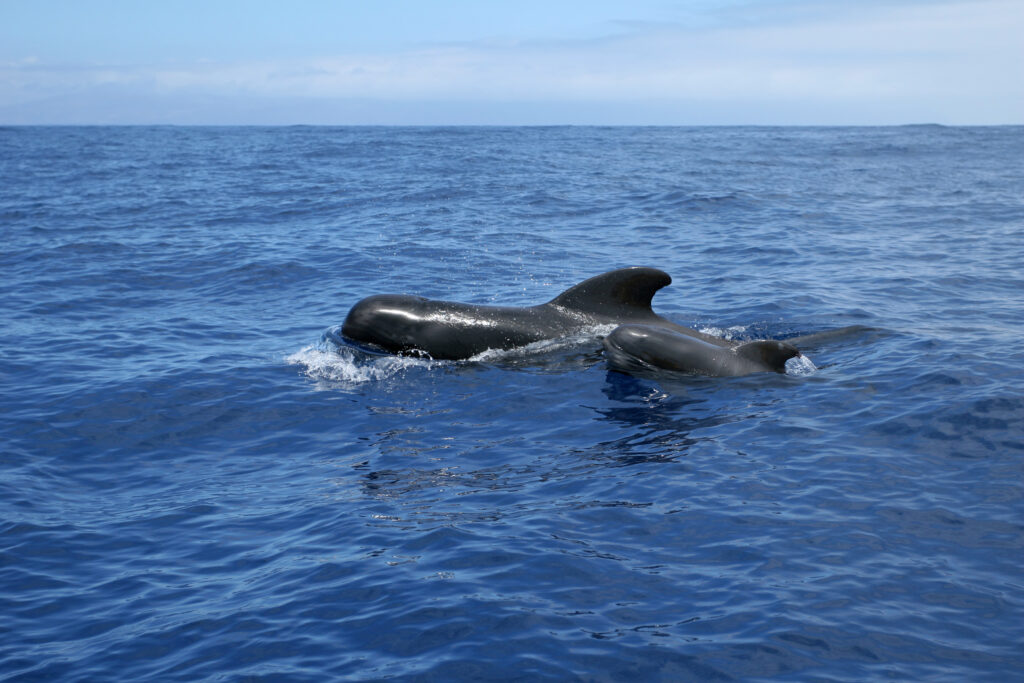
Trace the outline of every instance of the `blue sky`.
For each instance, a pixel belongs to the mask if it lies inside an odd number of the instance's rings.
[[[0,123],[357,124],[896,124],[909,123],[988,124],[1024,123],[1024,0],[861,0],[857,2],[801,0],[587,1],[519,0],[515,2],[264,0],[0,0]]]

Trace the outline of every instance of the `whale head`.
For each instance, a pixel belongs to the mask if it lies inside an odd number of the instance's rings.
[[[367,297],[360,301],[351,309],[342,326],[342,334],[350,339],[391,352],[399,353],[416,349],[420,340],[419,330],[423,325],[423,307],[429,300],[423,297],[408,295],[394,295],[386,294]]]

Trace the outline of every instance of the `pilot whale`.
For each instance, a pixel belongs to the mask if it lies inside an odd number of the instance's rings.
[[[611,271],[588,279],[568,289],[547,303],[529,307],[514,307],[479,305],[428,299],[420,296],[387,294],[370,296],[356,303],[347,315],[341,330],[343,337],[358,344],[392,353],[426,355],[435,359],[466,359],[489,349],[510,349],[538,341],[563,337],[583,332],[600,325],[639,324],[677,330],[713,345],[729,345],[726,341],[677,325],[653,312],[651,302],[656,292],[673,281],[668,274],[655,268],[633,267]]]
[[[800,351],[790,343],[783,341],[765,340],[742,343],[731,343],[725,340],[716,340],[722,343],[711,343],[707,340],[679,330],[648,325],[626,324],[618,327],[602,340],[609,367],[620,372],[643,375],[664,370],[688,374],[715,376],[737,376],[769,371],[784,373],[788,359],[801,356]]]

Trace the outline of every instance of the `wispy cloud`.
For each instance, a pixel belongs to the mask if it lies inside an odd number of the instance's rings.
[[[911,3],[893,7],[871,3],[832,11],[819,4],[779,13],[760,7],[756,21],[735,20],[696,27],[679,24],[625,24],[622,33],[591,40],[461,43],[383,54],[349,54],[303,59],[139,65],[52,65],[30,60],[0,65],[0,107],[109,86],[165,97],[207,95],[235,98],[412,101],[606,103],[634,103],[641,113],[646,100],[757,107],[760,102],[778,112],[781,103],[793,107],[795,122],[807,122],[809,111],[848,104],[862,117],[881,119],[897,110],[922,121],[984,123],[1020,121],[1024,116],[1024,82],[1019,72],[1024,56],[1024,5],[1014,0],[984,0],[972,2]],[[759,122],[756,108],[745,112],[749,122]]]

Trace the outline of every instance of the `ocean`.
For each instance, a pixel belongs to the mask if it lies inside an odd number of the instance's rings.
[[[635,680],[1024,681],[1024,127],[907,126],[871,128],[647,127],[0,127],[0,378],[0,679],[18,681]],[[607,369],[597,331],[459,362],[383,355],[337,341],[337,328],[354,302],[374,293],[407,293],[478,304],[535,305],[592,276],[625,266],[660,267],[674,279],[654,297],[654,311],[682,324],[733,339],[782,339],[856,325],[860,330],[805,349],[814,369],[738,377],[631,377]]]

